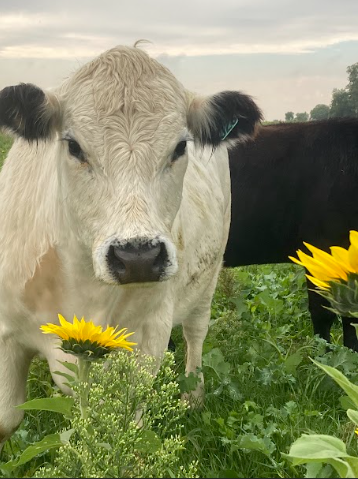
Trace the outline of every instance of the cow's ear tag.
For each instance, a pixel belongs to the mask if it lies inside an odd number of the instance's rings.
[[[238,119],[237,119],[232,122],[229,123],[224,131],[223,131],[221,140],[225,140],[227,137],[235,127],[238,123]]]

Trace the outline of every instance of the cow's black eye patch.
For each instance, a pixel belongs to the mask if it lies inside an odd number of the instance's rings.
[[[70,155],[73,156],[82,162],[86,162],[86,159],[84,154],[78,142],[72,139],[67,139],[68,143],[68,147]]]
[[[187,142],[186,140],[181,140],[177,145],[173,153],[172,158],[172,162],[176,161],[179,158],[184,155],[184,154],[186,150]]]

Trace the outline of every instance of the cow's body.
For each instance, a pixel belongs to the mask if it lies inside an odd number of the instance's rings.
[[[347,247],[349,243],[349,230],[358,228],[358,119],[334,119],[324,121],[273,125],[262,127],[255,139],[239,145],[229,152],[232,194],[232,221],[224,261],[225,266],[289,262],[288,255],[295,255],[296,249],[302,249],[304,241],[328,251],[330,246],[337,245]],[[316,293],[309,291],[309,305],[315,332],[328,340],[334,315],[322,307],[323,299]],[[353,319],[343,318],[344,344],[358,351],[358,345],[354,330],[349,324]],[[309,281],[308,288],[314,288]]]
[[[252,134],[261,114],[250,98],[238,93],[225,93],[213,100],[197,99],[186,91],[167,70],[138,49],[124,48],[112,49],[83,67],[59,89],[52,94],[45,94],[32,86],[24,85],[0,93],[0,124],[20,136],[11,150],[0,175],[0,336],[2,359],[0,366],[0,442],[6,438],[21,420],[21,413],[12,407],[24,401],[27,371],[32,357],[38,352],[47,358],[52,373],[62,367],[57,360],[65,358],[55,338],[41,333],[40,324],[56,321],[58,312],[70,319],[75,314],[103,325],[126,327],[135,333],[133,338],[142,352],[160,359],[167,345],[173,325],[182,323],[187,345],[187,373],[196,371],[201,364],[202,345],[207,331],[211,302],[227,238],[230,219],[230,182],[226,147],[218,144],[229,124],[231,138]],[[242,132],[232,127],[233,117],[243,116]],[[60,376],[54,374],[54,380],[64,389]],[[198,397],[202,394],[202,382],[194,394]],[[216,145],[215,153],[204,145]],[[189,131],[196,142],[189,143]]]

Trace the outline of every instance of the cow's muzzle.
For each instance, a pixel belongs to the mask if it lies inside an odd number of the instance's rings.
[[[166,267],[168,263],[168,253],[165,243],[161,241],[157,241],[139,240],[137,239],[124,244],[112,243],[109,247],[107,257],[107,263],[110,272],[117,282],[121,284],[136,283],[143,283],[160,281],[164,276]]]

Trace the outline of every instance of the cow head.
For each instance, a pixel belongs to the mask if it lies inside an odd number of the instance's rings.
[[[0,92],[0,126],[31,142],[43,140],[57,142],[56,155],[60,196],[59,200],[68,232],[76,239],[93,267],[96,277],[108,283],[143,283],[166,280],[177,271],[176,248],[172,236],[172,227],[181,203],[183,184],[188,162],[188,150],[193,144],[217,146],[223,141],[242,140],[253,135],[257,123],[261,118],[260,111],[251,98],[238,92],[225,92],[206,98],[199,98],[185,90],[167,69],[136,48],[117,47],[105,53],[84,66],[53,93],[45,92],[33,85],[25,84],[6,88]]]

